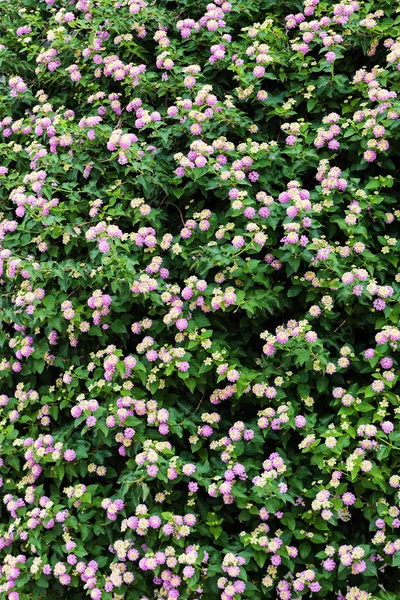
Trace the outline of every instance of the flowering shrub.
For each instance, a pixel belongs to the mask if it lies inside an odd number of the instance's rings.
[[[400,531],[399,258],[400,132],[400,17],[395,3],[348,0],[276,3],[272,0],[218,0],[208,4],[185,0],[34,0],[2,1],[0,35],[0,282],[1,286],[0,361],[0,597],[6,600],[79,599],[106,600],[214,600],[322,598],[344,600],[399,599]]]

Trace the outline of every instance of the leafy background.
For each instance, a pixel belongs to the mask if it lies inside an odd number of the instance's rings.
[[[0,239],[1,291],[0,358],[1,596],[10,600],[90,597],[96,600],[288,598],[400,599],[398,567],[400,563],[398,342],[399,338],[399,130],[400,49],[398,8],[391,2],[221,2],[207,5],[196,2],[32,1],[0,4]]]

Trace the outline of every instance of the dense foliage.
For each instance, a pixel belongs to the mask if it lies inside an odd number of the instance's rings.
[[[0,597],[6,600],[74,599],[113,600],[214,600],[323,598],[343,600],[400,599],[400,398],[398,394],[400,161],[400,24],[396,2],[339,1],[216,0],[209,4],[188,0],[0,0],[0,319]]]

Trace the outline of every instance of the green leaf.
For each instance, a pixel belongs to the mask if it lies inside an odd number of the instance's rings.
[[[196,387],[196,380],[194,377],[190,377],[184,381],[186,385],[192,393],[193,393]]]
[[[127,332],[127,329],[123,322],[119,319],[118,319],[114,321],[111,326],[111,330],[115,333],[123,334]]]

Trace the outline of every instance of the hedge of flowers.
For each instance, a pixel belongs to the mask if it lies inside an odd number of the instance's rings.
[[[253,600],[276,599],[396,600],[400,598],[400,399],[399,391],[400,49],[400,11],[395,1],[217,0],[208,4],[191,0],[2,0],[0,4],[0,598],[7,600],[79,599],[106,600]]]

